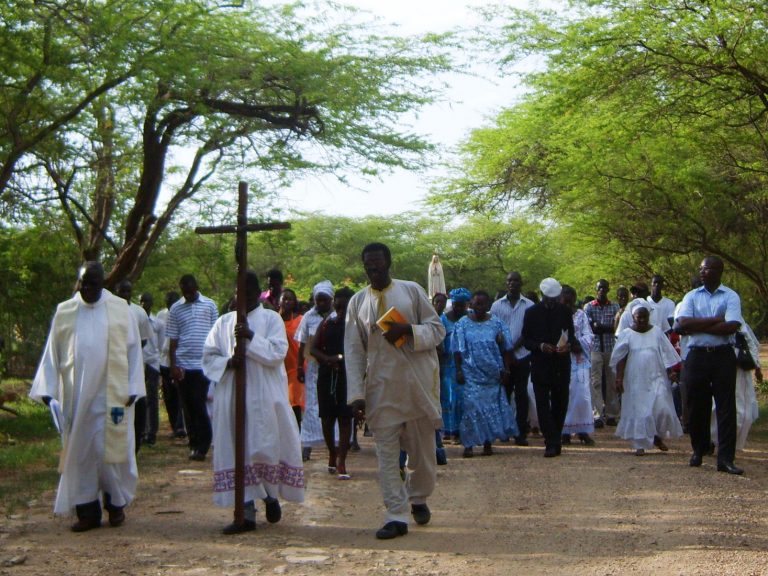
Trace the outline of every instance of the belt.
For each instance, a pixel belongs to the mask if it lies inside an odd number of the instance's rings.
[[[724,345],[710,346],[690,346],[688,351],[693,350],[702,351],[708,353],[712,353],[727,350],[732,350],[733,346],[729,344],[722,344]]]

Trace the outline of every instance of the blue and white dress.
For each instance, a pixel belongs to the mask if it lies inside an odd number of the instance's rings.
[[[456,323],[453,340],[454,351],[462,355],[462,369],[465,379],[463,387],[463,399],[464,409],[460,424],[460,434],[462,443],[466,448],[500,439],[504,440],[519,434],[515,419],[515,407],[508,402],[501,380],[501,373],[504,368],[501,350],[509,350],[513,345],[508,327],[497,318],[491,316],[482,321],[476,321],[466,315]],[[502,344],[497,343],[497,335],[501,335]]]
[[[454,358],[453,335],[456,324],[446,314],[442,314],[441,319],[446,331],[446,336],[443,342],[443,352],[440,356],[440,376],[441,388],[440,393],[444,435],[456,436],[459,432],[459,425],[461,420],[463,403],[463,387],[456,382],[456,367]]]

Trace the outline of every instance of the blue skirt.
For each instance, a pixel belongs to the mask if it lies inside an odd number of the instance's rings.
[[[460,435],[462,443],[465,447],[470,447],[499,439],[506,440],[519,434],[516,422],[516,413],[514,405],[509,404],[503,387],[498,383],[486,385],[467,382],[463,388],[463,412],[460,425]]]

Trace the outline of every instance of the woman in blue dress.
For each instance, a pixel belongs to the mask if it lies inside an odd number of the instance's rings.
[[[445,328],[446,333],[439,356],[440,360],[441,398],[443,421],[443,433],[445,442],[453,437],[455,444],[460,444],[459,429],[462,413],[462,405],[463,387],[456,382],[456,368],[454,359],[452,341],[455,325],[466,313],[468,303],[472,294],[465,288],[455,288],[448,293],[453,307],[447,312],[441,314],[441,320]]]
[[[491,299],[487,292],[477,291],[473,296],[470,304],[472,312],[457,322],[452,342],[458,383],[463,385],[463,413],[460,423],[461,442],[465,448],[463,457],[473,457],[473,446],[483,444],[483,455],[493,455],[492,442],[497,439],[505,440],[518,434],[515,418],[515,409],[507,400],[502,383],[502,376],[508,369],[509,353],[513,346],[509,330],[505,323],[489,314]]]

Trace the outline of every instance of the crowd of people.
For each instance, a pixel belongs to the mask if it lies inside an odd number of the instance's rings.
[[[463,458],[493,455],[497,441],[529,446],[532,433],[542,435],[545,458],[556,458],[573,442],[595,447],[594,429],[609,426],[640,456],[653,449],[668,451],[667,440],[689,433],[692,449],[689,466],[700,467],[705,457],[717,453],[716,470],[732,474],[744,473],[733,461],[757,415],[753,378],[761,380],[758,341],[742,317],[739,296],[721,283],[724,262],[714,256],[702,260],[698,282],[677,305],[663,294],[663,277],[616,290],[616,302],[610,301],[610,284],[602,278],[596,284],[596,296],[579,301],[575,289],[551,277],[541,280],[538,292],[522,293],[523,276],[515,270],[506,276],[506,291],[496,294],[459,287],[429,296],[419,284],[390,277],[391,255],[386,244],[365,245],[360,259],[370,284],[358,292],[323,281],[315,285],[305,308],[277,269],[268,270],[263,293],[256,272],[246,273],[246,318],[239,320],[231,305],[221,316],[214,302],[200,293],[195,276],[182,275],[178,291],[165,294],[165,308],[154,316],[152,294],[141,294],[140,305],[133,304],[131,282],[120,282],[115,296],[105,289],[102,265],[91,261],[81,269],[76,295],[58,306],[30,396],[49,405],[62,435],[61,476],[54,512],[60,514],[76,513],[75,532],[101,527],[103,503],[112,527],[125,522],[124,507],[134,499],[138,476],[136,452],[157,441],[161,395],[173,438],[187,440],[189,460],[205,461],[213,445],[214,503],[231,508],[235,501],[235,374],[245,372],[244,519],[225,526],[224,533],[233,534],[256,529],[256,503],[261,500],[268,523],[281,520],[280,499],[301,502],[305,491],[304,464],[318,445],[327,447],[329,474],[349,481],[348,452],[359,449],[357,430],[363,425],[375,443],[386,519],[375,537],[386,540],[407,534],[409,518],[422,525],[432,518],[427,502],[436,484],[436,465],[446,464],[444,442],[463,446]]]

